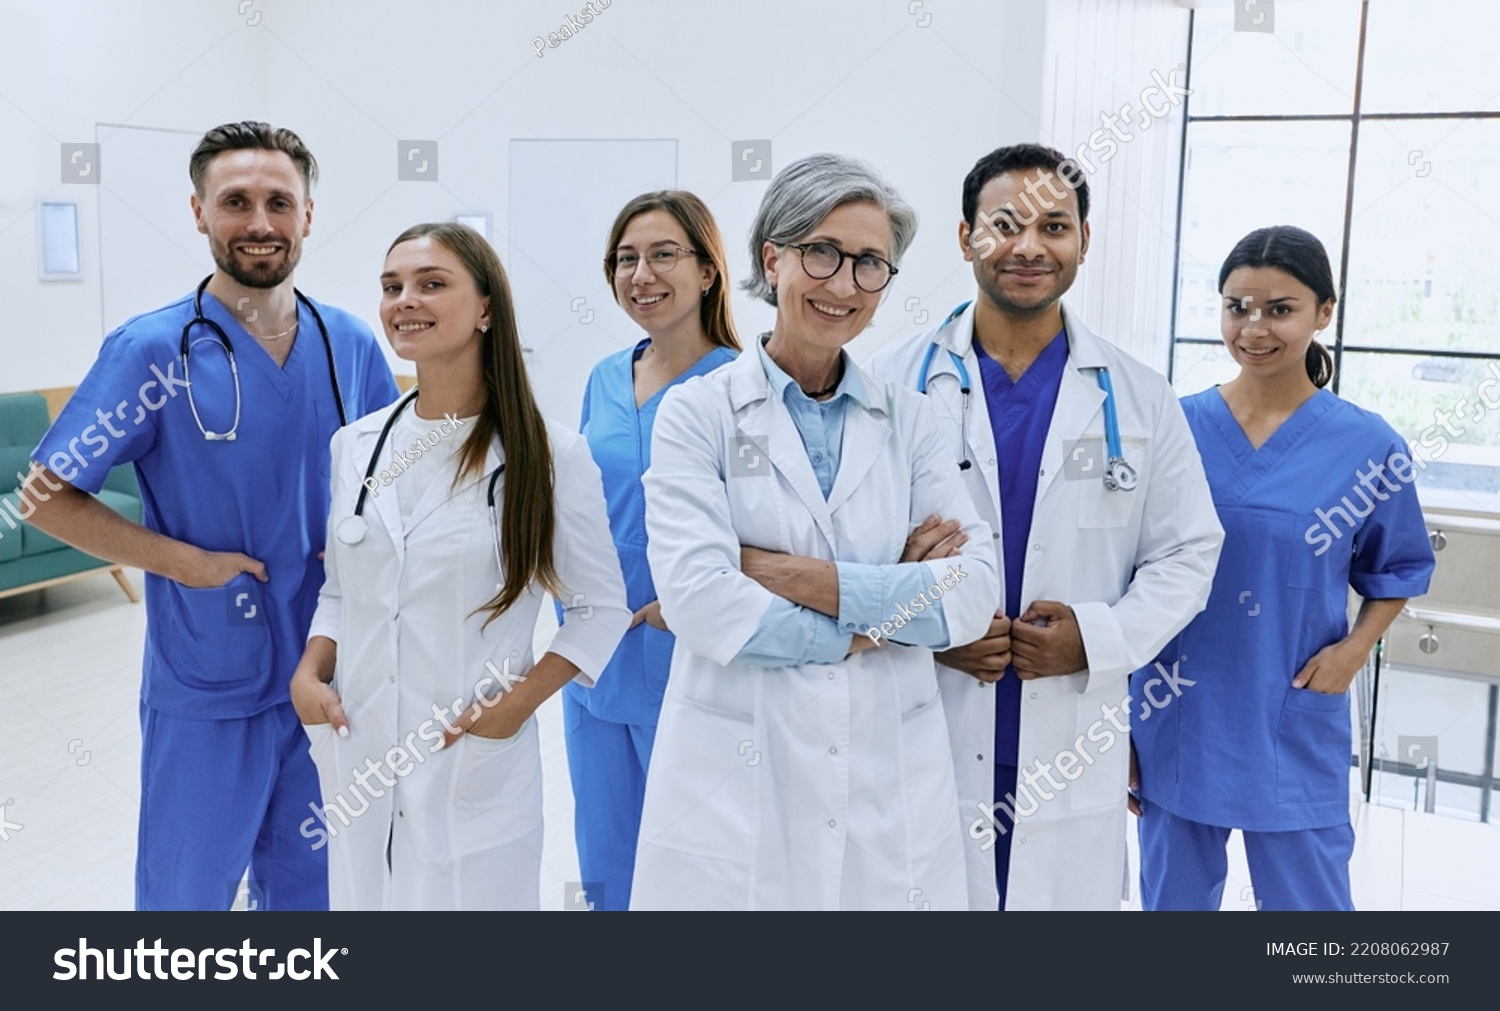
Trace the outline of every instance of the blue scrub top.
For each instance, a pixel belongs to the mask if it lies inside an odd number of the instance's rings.
[[[604,358],[592,371],[584,394],[581,428],[601,473],[612,538],[621,564],[629,606],[633,612],[657,598],[647,558],[644,490],[640,479],[650,465],[652,432],[657,411],[667,391],[691,378],[710,372],[737,357],[734,350],[718,346],[636,408],[632,366],[651,342],[647,337],[635,346]],[[627,632],[593,689],[570,682],[564,690],[598,719],[627,724],[656,726],[658,719],[676,637],[644,622]]]
[[[326,352],[316,320],[300,302],[298,335],[285,365],[280,369],[227,308],[205,291],[203,313],[222,327],[235,351],[241,388],[241,415],[235,441],[205,441],[189,405],[179,353],[182,328],[193,318],[192,295],[128,321],[106,337],[96,362],[31,456],[79,489],[97,494],[112,466],[133,462],[144,500],[145,527],[209,551],[241,552],[266,564],[269,583],[242,573],[224,587],[194,590],[151,572],[145,575],[147,618],[142,695],[143,704],[174,717],[224,719],[246,717],[288,700],[288,682],[302,655],[325,571],[317,555],[324,547],[330,499],[330,439],[340,424]],[[365,323],[341,310],[318,303],[333,347],[349,422],[393,401],[398,391],[380,348]],[[192,392],[204,429],[223,433],[232,427],[236,397],[227,356],[207,325],[199,323],[190,333]]]
[[[1052,340],[1014,383],[1001,365],[988,356],[977,339],[972,343],[978,359],[999,465],[999,491],[1001,507],[1001,535],[1005,589],[1004,613],[1014,620],[1026,605],[1021,599],[1027,547],[1029,541],[1045,443],[1068,358],[1066,331],[1062,330]],[[996,764],[1014,766],[1018,762],[1021,682],[1012,665],[996,686]]]
[[[1413,478],[1407,444],[1383,419],[1322,390],[1310,398],[1257,450],[1253,448],[1216,387],[1182,401],[1226,535],[1208,605],[1151,666],[1132,675],[1132,728],[1145,800],[1198,823],[1263,832],[1302,830],[1348,823],[1351,725],[1349,697],[1292,688],[1292,678],[1314,654],[1348,635],[1348,588],[1365,598],[1406,598],[1425,594],[1435,564]],[[1169,690],[1162,669],[1178,682]]]

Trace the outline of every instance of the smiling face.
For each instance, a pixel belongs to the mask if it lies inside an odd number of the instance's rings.
[[[703,262],[694,253],[679,253],[677,261],[671,270],[653,269],[652,253],[675,248],[682,250],[695,248],[686,231],[673,214],[660,208],[636,216],[629,221],[613,252],[634,257],[638,260],[633,271],[615,274],[613,281],[616,300],[637,324],[649,334],[673,331],[698,319],[704,291],[713,283],[716,273],[712,264]]]
[[[1221,334],[1231,356],[1245,374],[1260,378],[1278,378],[1290,373],[1306,376],[1305,357],[1316,332],[1329,326],[1334,310],[1334,301],[1330,299],[1320,305],[1313,291],[1281,268],[1241,266],[1232,271],[1226,279],[1222,290]]]
[[[764,277],[775,290],[777,299],[777,332],[826,349],[837,350],[859,335],[869,324],[884,294],[864,291],[853,282],[853,258],[846,258],[832,276],[821,280],[811,277],[803,267],[799,250],[766,242],[762,249]],[[827,243],[848,254],[869,254],[892,261],[892,232],[888,214],[874,203],[860,201],[839,205],[806,235],[797,238],[797,244]]]
[[[477,284],[456,254],[430,236],[422,236],[396,245],[387,255],[381,278],[382,293],[380,316],[387,340],[398,357],[414,362],[477,353],[479,329],[490,324],[489,300],[479,293]]]
[[[290,156],[280,150],[237,149],[221,152],[209,162],[203,177],[203,194],[194,193],[191,202],[198,230],[208,236],[211,253],[219,269],[242,286],[260,289],[275,288],[289,278],[300,259],[303,238],[310,233],[313,203],[306,192],[304,180]]]
[[[1088,248],[1089,226],[1080,220],[1076,193],[1053,172],[1040,168],[1002,173],[989,180],[979,192],[975,223],[960,222],[959,237],[963,257],[971,263],[978,287],[985,298],[1006,315],[1026,317],[1039,315],[1050,309],[1072,285]]]

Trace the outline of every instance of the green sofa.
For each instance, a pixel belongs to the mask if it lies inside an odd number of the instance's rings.
[[[31,512],[32,504],[20,502],[20,483],[30,468],[30,454],[51,425],[46,399],[39,393],[0,394],[0,597],[15,595],[95,573],[111,573],[132,603],[140,599],[120,566],[77,551],[20,519]],[[143,504],[133,467],[123,466],[112,469],[98,498],[133,522],[141,523]]]

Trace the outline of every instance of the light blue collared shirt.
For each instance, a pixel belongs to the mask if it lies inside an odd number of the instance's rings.
[[[931,574],[925,563],[895,563],[888,565],[838,562],[839,616],[837,620],[779,597],[774,600],[735,659],[760,666],[776,667],[799,663],[836,663],[848,654],[850,637],[891,619],[900,605],[920,596],[930,582]],[[765,351],[766,334],[754,342],[771,387],[780,394],[797,429],[825,499],[830,495],[840,465],[846,414],[851,400],[869,409],[868,391],[857,369],[843,351],[843,376],[831,399],[819,402],[807,396],[789,375]],[[946,648],[950,639],[940,600],[916,615],[906,612],[906,622],[895,642],[938,650]]]

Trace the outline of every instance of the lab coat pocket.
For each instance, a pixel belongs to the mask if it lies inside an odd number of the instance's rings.
[[[1350,702],[1347,694],[1325,694],[1306,689],[1289,688],[1284,700],[1276,738],[1276,785],[1278,802],[1297,804],[1318,804],[1348,801],[1351,748]]]
[[[309,753],[315,762],[319,761],[320,756],[326,756],[332,747],[336,737],[336,733],[331,723],[302,724],[303,729],[309,740]]]
[[[639,840],[641,848],[652,845],[749,866],[759,818],[756,803],[756,784],[774,757],[763,753],[770,743],[757,730],[753,717],[686,698],[669,688],[664,700],[653,751],[645,809]]]
[[[1062,743],[1055,756],[1047,756],[1053,763],[1056,777],[1067,786],[1066,800],[1067,810],[1077,812],[1112,808],[1123,804],[1128,787],[1129,737],[1107,718],[1105,704],[1113,707],[1117,700],[1109,699],[1090,703],[1075,695],[1071,740]],[[1116,718],[1131,725],[1134,734],[1141,725],[1140,709],[1149,710],[1149,730],[1166,732],[1176,741],[1176,705],[1161,709],[1139,706],[1135,715],[1116,709]],[[1123,696],[1132,689],[1128,682],[1120,682],[1118,691],[1109,694]],[[1174,768],[1157,774],[1176,780]],[[1171,692],[1154,687],[1171,699]],[[1141,694],[1131,692],[1136,699]]]
[[[337,760],[337,734],[330,723],[318,724],[301,724],[309,742],[308,751],[318,776],[322,803],[325,807],[339,795],[342,787]]]
[[[192,589],[175,583],[169,584],[180,600],[177,615],[180,633],[169,654],[172,665],[185,682],[199,686],[226,687],[270,678],[272,646],[262,584],[248,573],[240,573],[222,587]]]
[[[517,733],[505,739],[482,738],[469,733],[458,741],[450,793],[452,857],[457,858],[513,843],[535,830],[542,820],[541,768],[535,719],[529,719]]]
[[[663,631],[647,623],[642,623],[635,631],[641,636],[640,651],[645,690],[654,707],[659,709],[666,687],[676,638],[672,633]]]
[[[925,855],[953,842],[958,828],[959,805],[946,719],[939,694],[934,690],[932,698],[901,716],[899,729],[902,795],[905,809],[908,852],[915,858]]]
[[[1097,474],[1093,471],[1076,479],[1079,491],[1078,529],[1120,529],[1128,525],[1147,484],[1148,462],[1147,458],[1148,440],[1136,436],[1122,439],[1122,450],[1125,458],[1137,472],[1138,488],[1133,491],[1107,489],[1104,484],[1101,469]]]

